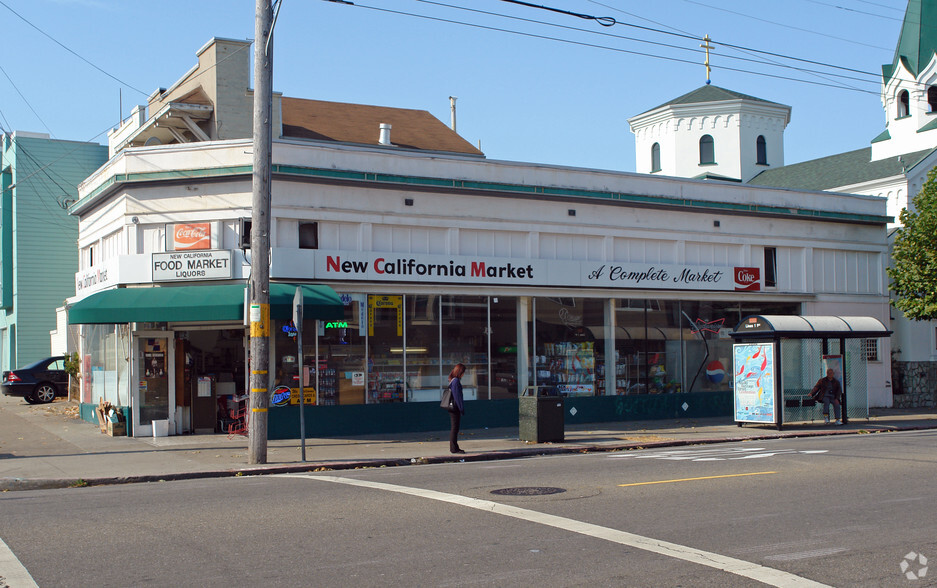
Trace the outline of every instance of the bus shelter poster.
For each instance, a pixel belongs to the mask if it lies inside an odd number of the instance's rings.
[[[751,422],[774,423],[776,414],[775,397],[774,343],[760,343],[756,344],[734,344],[734,386],[735,422]]]

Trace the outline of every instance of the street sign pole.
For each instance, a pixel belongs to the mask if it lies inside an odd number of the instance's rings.
[[[293,321],[297,334],[298,356],[299,390],[300,422],[301,446],[301,458],[304,463],[306,461],[305,432],[305,420],[304,416],[305,410],[304,400],[305,394],[304,363],[302,337],[303,313],[303,298],[301,286],[297,286],[294,296],[293,305]]]

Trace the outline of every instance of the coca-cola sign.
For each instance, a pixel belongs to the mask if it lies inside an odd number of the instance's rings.
[[[188,224],[177,224],[173,226],[173,250],[188,250],[211,249],[211,223],[190,223]]]
[[[754,267],[734,267],[734,279],[735,291],[760,291],[760,268]]]

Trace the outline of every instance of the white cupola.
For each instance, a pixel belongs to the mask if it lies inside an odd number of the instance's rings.
[[[875,161],[908,153],[934,148],[937,144],[937,52],[937,29],[934,25],[937,14],[937,0],[911,0],[908,5],[892,64],[882,65],[882,92],[881,97],[887,128],[872,141],[871,161]]]
[[[630,128],[635,135],[637,172],[689,178],[710,178],[745,182],[766,169],[783,165],[783,133],[790,120],[791,107],[707,84],[693,91],[629,119]]]

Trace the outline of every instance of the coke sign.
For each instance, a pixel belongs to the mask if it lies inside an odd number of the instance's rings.
[[[760,268],[754,267],[735,267],[733,272],[734,278],[735,291],[760,291]]]
[[[173,245],[175,250],[211,249],[211,228],[210,223],[191,223],[189,224],[175,224],[173,230]]]

